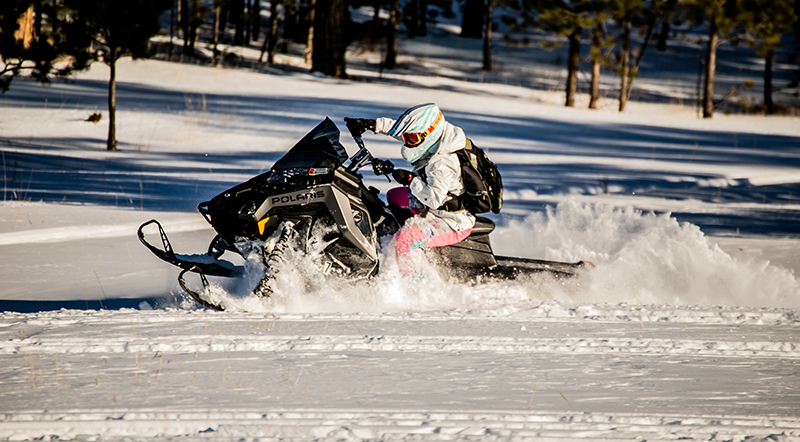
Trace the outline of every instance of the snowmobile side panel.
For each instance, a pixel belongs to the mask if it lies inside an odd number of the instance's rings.
[[[447,246],[429,249],[429,254],[433,255],[434,259],[440,263],[450,267],[474,267],[483,268],[495,266],[497,264],[489,241],[489,235],[472,235],[463,241]]]
[[[303,205],[313,202],[323,202],[327,207],[333,217],[343,236],[353,243],[373,261],[378,262],[377,251],[374,246],[375,242],[374,233],[368,238],[353,218],[352,213],[358,212],[367,217],[364,221],[368,223],[372,223],[367,208],[357,198],[353,197],[339,189],[336,185],[328,184],[312,188],[268,197],[255,212],[252,216],[254,222],[261,221],[274,207]]]

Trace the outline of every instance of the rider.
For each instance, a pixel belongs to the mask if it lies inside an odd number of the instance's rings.
[[[402,157],[413,165],[413,170],[395,169],[392,174],[394,179],[405,187],[393,188],[386,193],[389,204],[408,210],[414,215],[394,236],[400,270],[407,275],[419,274],[422,249],[451,245],[461,241],[469,236],[475,223],[475,216],[457,204],[455,210],[447,210],[448,202],[455,203],[455,197],[464,193],[460,162],[454,152],[466,146],[467,138],[462,129],[446,121],[437,105],[430,102],[407,109],[396,121],[390,118],[364,119],[348,119],[348,129],[362,133],[367,130],[391,136],[404,143],[401,152]]]

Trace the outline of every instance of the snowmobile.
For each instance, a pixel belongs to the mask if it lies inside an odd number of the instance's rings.
[[[328,117],[291,148],[269,171],[237,185],[198,205],[198,210],[217,232],[205,255],[176,255],[162,225],[154,218],[138,228],[138,236],[143,245],[161,259],[182,269],[178,278],[180,286],[200,304],[211,309],[224,310],[222,306],[205,295],[209,286],[206,276],[237,278],[244,277],[244,267],[220,258],[227,251],[245,258],[255,247],[260,253],[264,267],[264,276],[253,291],[255,296],[270,296],[279,266],[289,248],[306,254],[315,249],[315,264],[323,274],[335,274],[351,280],[366,279],[377,274],[380,264],[379,238],[394,234],[408,215],[394,210],[380,199],[378,189],[366,186],[359,171],[369,164],[374,174],[388,177],[395,168],[391,161],[374,158],[364,145],[359,133],[351,133],[360,149],[350,158],[341,142],[339,129]],[[425,253],[447,277],[476,282],[503,279],[544,272],[560,277],[573,276],[585,262],[567,263],[494,255],[489,236],[496,226],[490,219],[479,216],[469,238],[454,245],[429,249]],[[151,225],[157,226],[162,245],[160,249],[146,240],[144,229]],[[190,272],[199,275],[204,290],[198,291],[190,288],[185,277]]]

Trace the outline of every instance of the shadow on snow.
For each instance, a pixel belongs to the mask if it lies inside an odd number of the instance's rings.
[[[464,128],[470,138],[496,158],[508,192],[534,191],[538,195],[592,194],[603,193],[642,195],[673,199],[692,199],[721,204],[733,202],[775,203],[797,203],[800,199],[800,189],[795,183],[753,187],[746,179],[732,180],[714,169],[724,165],[782,167],[800,163],[800,137],[696,130],[630,124],[584,123],[533,117],[505,117],[497,111],[491,116],[444,109],[448,120]],[[136,208],[147,210],[188,211],[227,188],[269,169],[293,143],[263,152],[214,153],[210,152],[137,152],[120,140],[121,152],[101,154],[105,140],[89,138],[36,137],[0,140],[4,171],[4,199],[81,203]],[[328,114],[341,127],[343,140],[352,154],[354,149],[341,120],[345,116],[398,116],[404,108],[352,100],[230,94],[193,94],[137,84],[119,83],[118,109],[124,112],[177,114],[196,111],[201,100],[210,124],[225,129],[224,119],[213,117],[233,112],[239,121],[251,122],[255,132],[299,139]],[[20,82],[0,103],[9,107],[94,109],[105,105],[106,82],[77,80],[44,88],[32,82]],[[777,207],[735,214],[675,214],[680,219],[689,220],[716,231],[780,235],[800,233],[793,211],[783,211]],[[507,205],[540,211],[542,202],[511,199]],[[288,115],[286,109],[302,109],[302,116]]]

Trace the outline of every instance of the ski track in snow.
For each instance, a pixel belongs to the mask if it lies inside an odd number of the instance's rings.
[[[800,346],[796,338],[800,320],[793,309],[605,305],[568,306],[549,301],[527,309],[377,314],[254,314],[183,310],[57,311],[25,314],[6,312],[0,318],[0,439],[17,440],[44,438],[103,440],[177,439],[181,440],[282,439],[323,440],[710,440],[800,440],[800,419],[794,417],[798,402]]]
[[[26,434],[42,434],[42,425],[48,425],[65,438],[75,438],[87,434],[104,434],[104,438],[116,438],[132,441],[157,437],[173,440],[230,440],[234,438],[249,440],[276,440],[285,438],[316,440],[418,440],[422,438],[434,440],[522,440],[541,441],[586,440],[674,440],[789,441],[800,437],[796,420],[740,416],[731,416],[720,418],[703,416],[689,417],[678,415],[659,418],[640,414],[533,413],[525,411],[471,412],[432,411],[428,412],[411,412],[399,410],[321,410],[298,409],[274,411],[265,413],[252,410],[232,413],[225,410],[205,412],[174,412],[144,411],[133,413],[119,413],[110,418],[107,414],[88,411],[67,413],[20,413],[2,422],[3,427],[17,431],[10,440]]]

